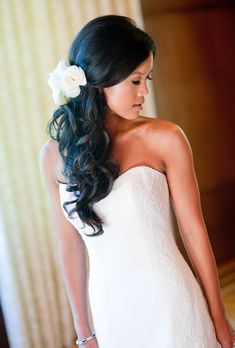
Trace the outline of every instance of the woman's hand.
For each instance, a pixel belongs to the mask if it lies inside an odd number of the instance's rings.
[[[218,319],[217,318],[214,322],[214,325],[216,333],[217,338],[221,346],[221,348],[233,348],[233,344],[235,343],[235,333],[234,329],[227,318],[225,317]]]

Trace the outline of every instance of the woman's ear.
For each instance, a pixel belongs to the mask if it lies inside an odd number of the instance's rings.
[[[99,93],[102,94],[103,94],[103,89],[101,88],[99,88]]]

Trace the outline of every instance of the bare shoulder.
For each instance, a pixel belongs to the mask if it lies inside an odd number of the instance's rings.
[[[181,127],[175,123],[169,120],[144,116],[142,116],[142,120],[143,120],[145,124],[145,128],[148,133],[148,135],[153,136],[155,135],[164,137],[168,137],[176,133],[184,133]]]
[[[59,179],[63,181],[58,174],[61,169],[61,162],[62,160],[59,152],[59,148],[58,143],[54,140],[50,140],[43,145],[40,151],[39,156],[40,167],[47,191],[51,206],[54,219],[55,225],[57,232],[57,237],[61,246],[76,245],[80,248],[79,243],[83,248],[84,244],[83,239],[73,225],[66,219],[62,205],[61,197],[60,192],[60,186],[58,180]]]
[[[62,165],[63,162],[61,156],[59,152],[58,142],[54,140],[50,139],[44,144],[40,150],[39,155],[39,161],[41,170],[43,175],[46,182],[52,182],[52,180],[55,184],[60,177],[61,177]]]
[[[146,121],[146,125],[145,130],[148,137],[148,141],[152,142],[156,147],[156,141],[159,146],[164,146],[168,144],[171,145],[173,141],[174,142],[183,142],[187,141],[187,137],[183,129],[177,124],[169,120],[164,119],[156,118],[145,117]]]
[[[192,154],[191,146],[185,133],[183,129],[177,124],[171,121],[163,119],[157,118],[150,118],[144,117],[147,119],[145,125],[145,139],[147,139],[149,152],[150,151],[154,156],[158,156],[164,165],[166,171],[167,163],[171,157],[177,155],[177,156],[187,152]]]
[[[59,145],[57,141],[52,139],[49,139],[42,147],[40,150],[39,157],[41,159],[43,159],[49,156],[52,157],[52,156],[57,158],[59,155]]]
[[[54,162],[58,161],[59,157],[59,153],[58,142],[54,140],[50,139],[44,144],[40,150],[39,155],[39,159],[40,163],[45,164],[48,162]]]

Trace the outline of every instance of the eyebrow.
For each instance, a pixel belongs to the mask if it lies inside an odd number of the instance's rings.
[[[146,75],[144,73],[136,71],[134,71],[131,75],[137,74],[142,75]],[[153,69],[147,74],[147,75],[151,73],[153,70]]]

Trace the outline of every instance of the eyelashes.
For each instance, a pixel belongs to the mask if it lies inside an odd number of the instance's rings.
[[[131,82],[135,85],[136,85],[140,84],[140,80],[134,80]],[[147,75],[146,80],[153,80],[153,78],[149,76],[148,77]]]

